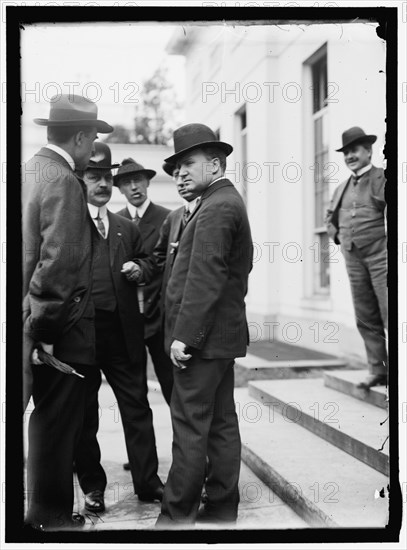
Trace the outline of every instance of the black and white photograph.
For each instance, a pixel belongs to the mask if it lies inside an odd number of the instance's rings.
[[[406,454],[407,233],[406,224],[407,145],[406,2],[297,2],[163,1],[27,2],[2,3],[2,92],[1,299],[2,485],[1,548],[160,548],[168,546],[243,548],[406,548]]]

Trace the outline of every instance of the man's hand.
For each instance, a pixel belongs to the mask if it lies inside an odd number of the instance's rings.
[[[175,366],[181,369],[187,368],[187,365],[183,364],[183,362],[189,360],[193,355],[185,353],[186,345],[182,341],[174,340],[171,346],[170,355],[171,360]]]
[[[142,270],[139,265],[134,262],[130,261],[123,264],[121,271],[126,277],[128,281],[139,283],[142,279]]]
[[[53,345],[51,344],[47,344],[42,342],[38,342],[35,349],[33,350],[32,355],[32,363],[36,365],[44,364],[39,360],[38,356],[37,347],[39,347],[43,349],[43,350],[51,355],[53,355]]]

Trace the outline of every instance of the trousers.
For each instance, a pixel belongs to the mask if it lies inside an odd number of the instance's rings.
[[[226,521],[236,521],[239,499],[238,483],[240,470],[241,444],[233,394],[234,386],[234,359],[204,359],[192,357],[187,363],[187,368],[182,370],[174,367],[174,383],[170,409],[173,428],[172,463],[164,491],[161,513],[157,521],[157,527],[178,523],[189,524],[195,523],[205,476],[206,461],[208,456],[208,473],[205,485],[208,499],[206,507],[213,517]]]
[[[352,250],[347,250],[342,246],[342,251],[346,263],[346,267],[350,283],[357,328],[363,339],[366,351],[369,369],[372,374],[387,374],[388,359],[386,342],[387,338],[388,314],[387,269],[387,243],[385,238],[378,240],[371,244],[362,248],[358,248],[353,243]]]
[[[142,349],[138,360],[131,360],[127,351],[119,317],[117,313],[97,311],[95,319],[96,329],[96,345],[97,369],[86,379],[86,413],[82,433],[76,450],[75,461],[79,484],[85,494],[96,489],[104,491],[106,487],[106,475],[100,461],[101,457],[100,449],[97,439],[99,420],[98,391],[101,383],[101,372],[102,370],[115,395],[120,413],[135,493],[148,492],[155,489],[161,482],[157,474],[158,464],[152,413],[147,396],[147,388],[142,361]]]

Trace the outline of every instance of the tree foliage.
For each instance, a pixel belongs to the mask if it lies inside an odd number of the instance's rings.
[[[162,65],[156,69],[152,76],[144,82],[141,92],[140,101],[136,108],[135,125],[135,139],[136,143],[168,145],[172,137],[174,129],[180,125],[181,117],[181,106],[178,101],[172,84],[168,81],[167,72],[167,68]]]

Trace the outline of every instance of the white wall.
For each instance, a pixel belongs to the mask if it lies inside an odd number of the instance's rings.
[[[341,153],[334,152],[341,144],[341,133],[350,126],[359,125],[368,133],[378,134],[378,140],[374,147],[373,163],[382,166],[381,154],[385,129],[385,61],[385,44],[377,38],[374,25],[364,24],[345,25],[317,25],[298,27],[251,27],[221,34],[222,58],[214,73],[209,53],[216,35],[215,29],[201,28],[198,42],[188,50],[186,63],[189,87],[187,94],[187,122],[204,122],[214,129],[221,128],[221,138],[235,146],[235,151],[228,159],[228,174],[240,191],[241,187],[236,171],[239,157],[235,113],[246,103],[248,126],[248,162],[256,163],[262,172],[249,171],[248,210],[255,246],[255,265],[250,277],[247,301],[249,319],[261,327],[268,321],[277,319],[280,324],[276,333],[281,339],[287,323],[297,323],[301,333],[300,343],[330,353],[364,356],[363,343],[356,330],[347,274],[340,249],[332,249],[335,263],[331,263],[331,292],[327,298],[316,298],[312,293],[312,276],[314,253],[308,248],[313,245],[313,207],[312,136],[310,132],[311,95],[305,62],[314,52],[327,42],[329,92],[331,101],[328,108],[329,162],[335,163],[330,192],[348,175]],[[279,163],[272,168],[266,162]],[[288,336],[295,340],[293,329]],[[295,261],[298,251],[302,255]]]

